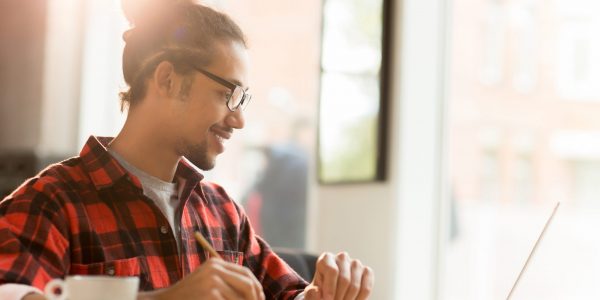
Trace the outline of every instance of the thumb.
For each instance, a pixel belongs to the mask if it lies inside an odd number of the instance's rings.
[[[322,299],[319,287],[311,284],[305,290],[304,300],[318,300]]]

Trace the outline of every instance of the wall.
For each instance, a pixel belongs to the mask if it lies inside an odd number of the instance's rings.
[[[445,209],[442,205],[445,187],[444,148],[444,102],[446,9],[444,0],[406,0],[394,3],[393,47],[391,104],[389,131],[389,180],[380,184],[358,185],[319,186],[316,191],[312,210],[318,217],[311,219],[312,225],[310,235],[314,243],[312,249],[318,251],[338,251],[343,249],[373,268],[376,274],[376,284],[372,299],[434,299],[438,297],[438,284],[440,240],[439,235]]]
[[[395,239],[394,230],[389,230],[394,227],[394,205],[391,194],[392,189],[389,184],[371,184],[367,185],[341,186],[323,186],[318,189],[317,195],[318,209],[317,213],[318,225],[316,229],[316,248],[317,252],[328,251],[335,253],[346,250],[352,257],[360,259],[365,265],[369,265],[375,271],[376,279],[375,290],[372,299],[391,299],[394,276],[394,243]]]
[[[34,1],[3,1],[0,5],[0,40],[11,40],[0,48],[0,113],[0,150],[15,150],[36,151],[42,158],[52,155],[62,156],[71,155],[76,147],[76,137],[78,126],[78,110],[80,74],[81,14],[84,1],[74,0],[63,0],[47,1],[38,0]]]
[[[0,40],[11,42],[2,44],[0,48],[0,150],[32,150],[36,145],[40,135],[39,123],[31,120],[39,120],[41,112],[40,106],[42,91],[42,81],[46,8],[44,1],[25,1],[10,0],[0,2]]]

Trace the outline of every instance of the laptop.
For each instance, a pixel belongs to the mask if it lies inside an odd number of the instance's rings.
[[[548,228],[558,209],[560,205],[560,202],[557,202],[551,214],[536,241],[526,261],[512,287],[506,299],[506,300],[510,300],[528,266],[532,258],[535,254],[537,248],[544,236],[544,235]]]

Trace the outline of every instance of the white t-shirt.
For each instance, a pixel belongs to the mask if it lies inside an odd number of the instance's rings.
[[[179,197],[181,192],[178,188],[178,182],[167,182],[153,176],[137,168],[129,163],[120,155],[111,149],[107,150],[127,171],[135,176],[140,180],[143,190],[143,194],[154,202],[166,218],[170,225],[173,232],[177,235],[175,238],[179,250],[181,246],[179,237],[180,233],[180,224],[175,219],[179,202]]]

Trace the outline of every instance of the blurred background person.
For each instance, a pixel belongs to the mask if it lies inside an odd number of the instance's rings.
[[[263,158],[262,170],[258,171],[257,179],[245,197],[244,205],[248,212],[250,219],[258,233],[272,245],[278,247],[301,249],[305,248],[305,232],[307,215],[309,166],[310,152],[314,144],[312,137],[313,126],[310,119],[295,112],[292,98],[283,96],[289,94],[281,92],[272,94],[279,94],[278,102],[271,98],[272,112],[277,118],[282,120],[275,134],[263,145],[254,146],[252,150],[258,152]]]

